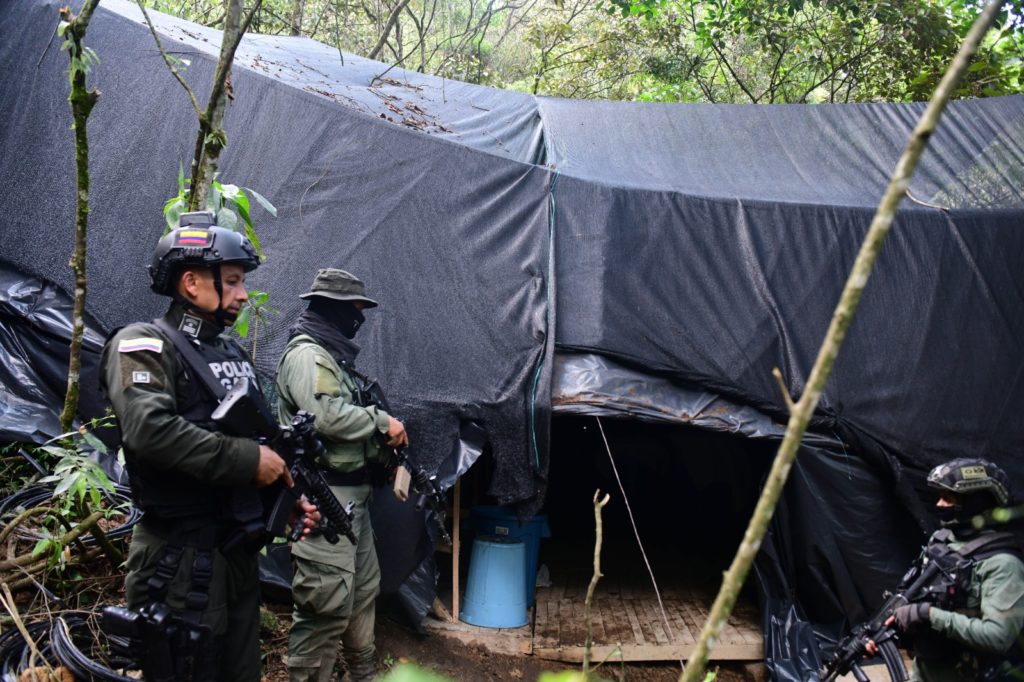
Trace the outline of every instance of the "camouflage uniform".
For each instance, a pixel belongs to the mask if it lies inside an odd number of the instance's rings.
[[[280,421],[287,423],[300,410],[316,415],[314,424],[327,452],[322,463],[333,492],[342,504],[355,501],[353,531],[359,540],[355,546],[343,537],[335,546],[318,537],[293,545],[293,622],[290,634],[288,666],[291,682],[326,682],[332,678],[339,639],[350,676],[355,682],[375,678],[374,601],[379,592],[380,573],[368,511],[371,488],[366,472],[367,465],[385,459],[380,437],[388,431],[390,416],[375,407],[358,405],[356,381],[326,348],[310,336],[302,333],[292,336],[279,363],[276,383]],[[330,292],[330,274],[343,271],[322,270],[317,280]],[[361,295],[363,284],[352,277]]]
[[[965,606],[954,611],[931,607],[928,614],[929,635],[943,637],[945,644],[942,648],[944,655],[934,659],[915,658],[911,679],[922,682],[963,682],[980,679],[980,673],[986,669],[985,658],[996,661],[1013,646],[1024,624],[1024,562],[1010,553],[999,553],[980,561],[974,566]],[[958,552],[965,542],[951,542],[949,548]]]

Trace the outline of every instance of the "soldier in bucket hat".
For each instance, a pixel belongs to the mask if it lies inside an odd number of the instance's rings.
[[[321,463],[328,481],[341,504],[354,503],[353,529],[359,541],[354,546],[345,538],[333,546],[320,537],[293,546],[293,624],[290,633],[288,667],[291,682],[326,682],[332,679],[339,639],[351,679],[356,682],[375,678],[374,601],[379,591],[380,574],[367,507],[371,490],[368,465],[386,462],[388,454],[382,444],[393,448],[409,443],[403,423],[373,405],[361,405],[354,363],[360,348],[352,341],[364,320],[363,312],[379,304],[366,296],[364,283],[350,272],[331,268],[318,270],[309,291],[301,295],[309,304],[290,330],[290,340],[279,363],[276,382],[279,399],[279,419],[286,424],[301,409],[316,415],[315,425],[327,451]]]

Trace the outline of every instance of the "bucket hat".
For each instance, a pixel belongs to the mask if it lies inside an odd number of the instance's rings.
[[[356,301],[363,302],[367,308],[378,306],[378,302],[365,296],[365,284],[354,275],[346,271],[333,268],[325,268],[318,271],[308,292],[301,294],[300,298],[306,299],[316,296],[341,301]]]

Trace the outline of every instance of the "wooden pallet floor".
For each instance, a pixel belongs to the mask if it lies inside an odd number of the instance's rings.
[[[643,564],[636,565],[634,557],[629,557],[626,565],[616,565],[614,554],[597,589],[591,618],[593,633],[592,661],[621,660],[632,662],[651,661],[684,661],[690,657],[717,591],[713,576],[721,576],[716,572],[696,577],[678,557],[663,563],[656,570],[662,597],[660,606]],[[497,653],[532,654],[541,658],[569,662],[582,661],[586,636],[585,602],[591,567],[582,548],[570,550],[570,556],[549,556],[553,584],[536,588],[536,605],[530,612],[531,622],[522,628],[500,629],[479,628],[465,623],[442,623],[429,618],[431,629],[440,635],[479,645]],[[755,605],[741,598],[712,653],[709,660],[762,661],[764,656],[760,616]]]
[[[663,587],[661,605],[652,588],[641,586],[631,581],[604,581],[599,585],[592,608],[593,660],[602,660],[616,652],[626,661],[686,660],[690,657],[715,595],[714,591],[676,585]],[[587,583],[569,579],[564,583],[538,589],[534,618],[533,654],[542,658],[573,662],[582,660],[586,635],[584,611]],[[742,602],[734,612],[711,653],[710,660],[759,661],[763,659],[763,640],[757,609]]]

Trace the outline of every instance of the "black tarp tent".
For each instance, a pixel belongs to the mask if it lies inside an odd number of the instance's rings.
[[[394,69],[304,39],[250,35],[237,51],[223,179],[255,189],[278,205],[278,218],[258,218],[267,263],[249,279],[280,311],[257,337],[257,364],[269,374],[316,267],[340,266],[360,274],[382,304],[361,334],[361,366],[387,386],[430,468],[450,456],[469,421],[484,426],[496,466],[489,493],[529,514],[543,502],[552,396],[558,410],[684,423],[760,438],[779,439],[786,410],[770,371],[779,366],[792,395],[799,396],[850,267],[891,171],[924,105],[681,105],[557,100],[480,87]],[[1016,455],[1024,442],[1024,370],[1020,361],[1024,324],[1024,96],[952,102],[908,189],[789,483],[758,572],[769,603],[766,630],[779,677],[800,668],[785,642],[802,629],[783,625],[794,600],[816,624],[861,618],[910,559],[905,512],[923,529],[929,521],[914,491],[928,467],[954,456],[985,456],[1005,466],[1018,489],[1024,482],[1024,465]],[[88,307],[96,333],[160,313],[165,302],[147,292],[144,266],[161,229],[160,206],[174,191],[178,164],[188,164],[196,123],[186,95],[167,71],[134,3],[103,0],[86,39],[101,59],[89,78],[104,93],[91,118],[92,170]],[[65,56],[54,36],[58,2],[0,0],[1,60],[0,263],[15,289],[33,277],[70,293],[74,184]],[[220,33],[152,12],[168,49],[187,62],[186,78],[200,94],[209,88]],[[0,431],[6,439],[39,437],[38,424],[23,418],[33,387],[6,380],[0,395]],[[0,298],[3,353],[31,366],[34,352],[23,341],[40,321]]]

